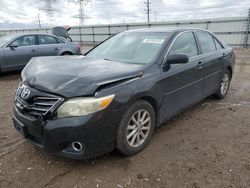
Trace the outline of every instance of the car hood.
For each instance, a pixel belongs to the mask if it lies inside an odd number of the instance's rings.
[[[141,76],[141,75],[145,66],[136,64],[130,64],[105,60],[89,58],[82,56],[64,56],[60,57],[43,57],[33,58],[24,69],[22,72],[22,77],[24,82],[37,89],[43,91],[51,93],[60,95],[67,98],[79,96],[83,96],[94,95],[97,89],[102,86],[102,89],[105,85],[109,85],[111,84]]]

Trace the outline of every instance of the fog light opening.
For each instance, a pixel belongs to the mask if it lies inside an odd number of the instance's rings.
[[[79,152],[83,150],[83,146],[82,143],[78,142],[72,142],[72,146],[73,150]]]

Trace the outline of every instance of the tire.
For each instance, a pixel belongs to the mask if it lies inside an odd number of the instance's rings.
[[[224,74],[219,87],[217,91],[214,96],[215,96],[215,98],[219,99],[223,99],[227,94],[230,86],[231,78],[231,74],[229,70],[227,69]]]
[[[149,142],[153,134],[155,125],[155,113],[153,108],[151,104],[150,104],[144,100],[139,100],[130,106],[130,107],[126,112],[123,117],[119,126],[116,139],[116,149],[122,154],[128,156],[134,155],[142,151]],[[139,116],[141,120],[139,125],[137,120],[136,123],[132,119],[133,116],[136,121]],[[144,139],[142,135],[146,136],[145,137]],[[142,121],[147,122],[143,124],[144,123]],[[140,112],[140,117],[139,115]]]

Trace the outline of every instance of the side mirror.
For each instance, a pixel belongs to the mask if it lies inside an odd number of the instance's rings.
[[[19,47],[16,45],[11,44],[7,46],[10,47],[12,49]]]
[[[183,54],[173,54],[175,55],[171,55],[167,57],[167,60],[165,64],[170,64],[168,65],[173,64],[183,64],[188,63],[189,59],[187,55]]]

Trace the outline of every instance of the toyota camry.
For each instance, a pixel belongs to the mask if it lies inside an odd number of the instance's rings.
[[[79,159],[88,159],[111,151],[115,149],[125,155],[133,155],[143,150],[150,140],[155,129],[172,117],[183,111],[207,97],[212,95],[216,98],[221,99],[225,97],[228,91],[234,68],[235,56],[233,49],[222,42],[211,32],[201,29],[172,29],[157,28],[153,29],[142,29],[126,31],[118,34],[105,41],[87,53],[83,56],[43,57],[33,58],[22,72],[22,80],[16,92],[13,119],[15,128],[30,142],[56,155]]]

